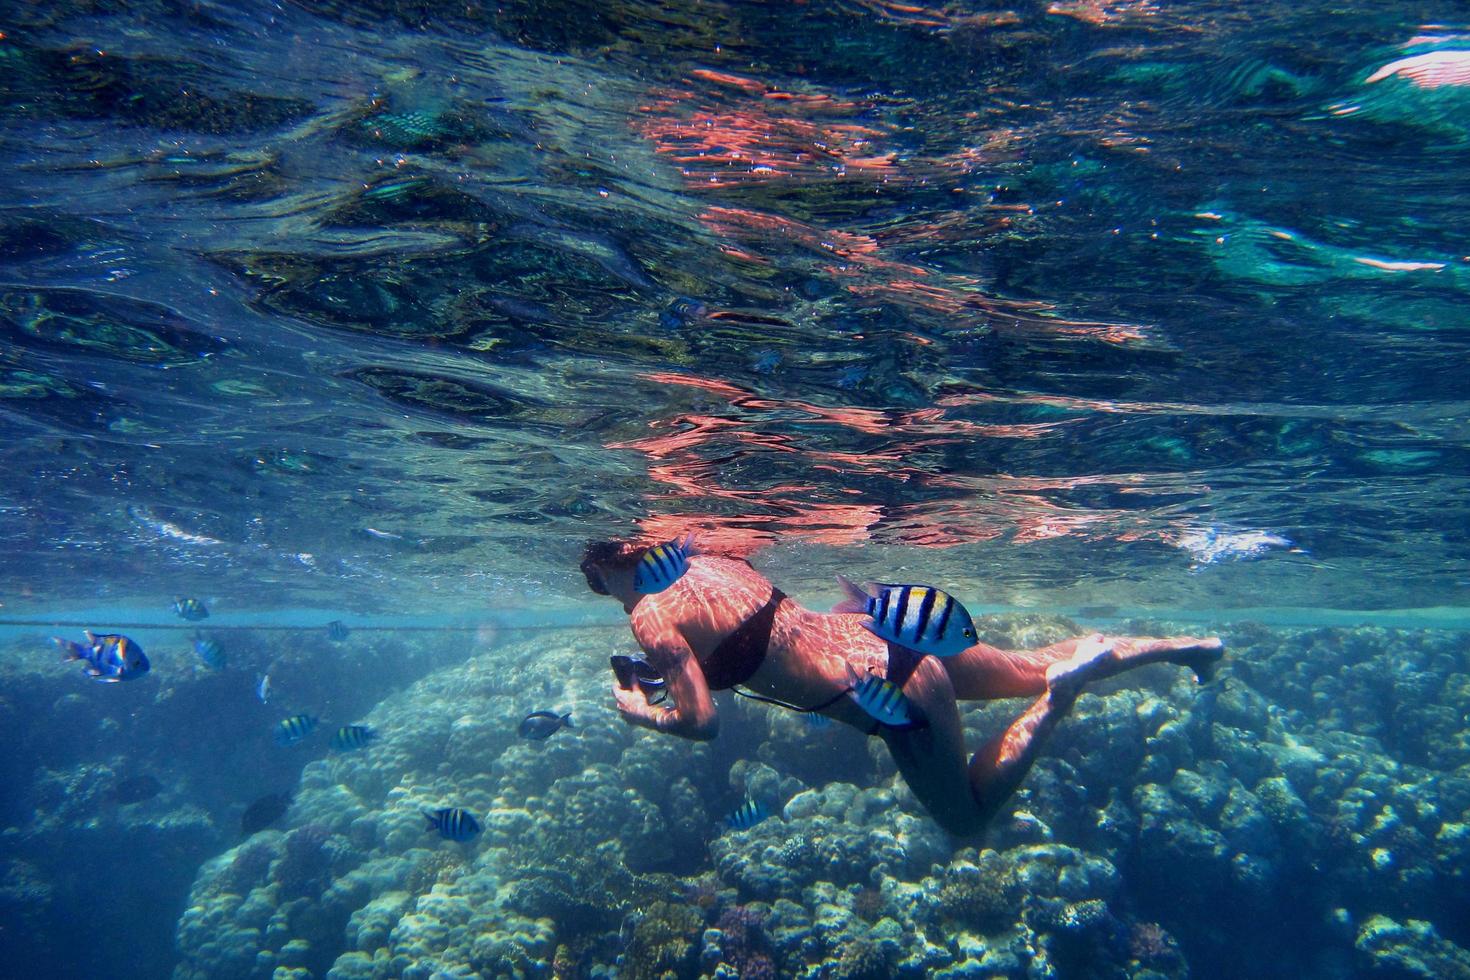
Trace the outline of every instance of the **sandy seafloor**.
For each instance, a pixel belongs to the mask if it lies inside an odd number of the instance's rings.
[[[131,685],[93,685],[27,639],[6,650],[0,717],[6,797],[0,816],[0,958],[21,976],[173,976],[178,980],[430,977],[1470,977],[1470,650],[1465,633],[1374,628],[1275,629],[1241,622],[1222,631],[1231,651],[1216,683],[1200,688],[1187,671],[1162,664],[1112,679],[1081,698],[1015,799],[982,842],[954,842],[929,819],[898,778],[882,744],[837,725],[817,729],[792,712],[722,697],[719,739],[702,745],[625,726],[611,704],[607,655],[633,649],[625,628],[473,636],[358,633],[341,645],[314,634],[264,633],[233,636],[226,670],[209,672],[160,640],[152,677]],[[985,619],[984,638],[1010,647],[1052,641],[1078,628],[1065,620],[1035,616]],[[239,815],[254,797],[294,785],[296,799],[276,827],[240,838]],[[468,806],[486,829],[467,845],[425,831],[422,809]],[[532,709],[572,710],[577,727],[538,743],[517,738],[517,722]],[[965,706],[971,750],[1025,705],[1014,701]],[[293,709],[321,714],[323,726],[300,746],[274,746],[269,728]],[[362,751],[329,753],[329,731],[352,721],[374,726],[382,738]],[[720,819],[748,796],[768,804],[774,815],[746,831],[724,829]],[[153,799],[120,804],[115,786],[143,772],[163,786]],[[269,707],[253,700],[254,667],[268,662],[278,695]],[[1161,622],[1130,621],[1126,633],[1190,632]]]

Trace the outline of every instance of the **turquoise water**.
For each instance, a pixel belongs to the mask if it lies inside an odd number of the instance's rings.
[[[1470,391],[1469,26],[1462,4],[1248,4],[1122,0],[756,3],[67,2],[0,7],[0,654],[4,800],[0,807],[0,961],[30,977],[798,976],[1469,976],[1470,744]],[[995,644],[1025,648],[1083,632],[1221,634],[1231,652],[1214,687],[1157,666],[1086,693],[983,842],[949,839],[907,789],[878,741],[723,696],[721,738],[700,746],[624,726],[608,694],[607,655],[636,648],[616,605],[589,594],[576,564],[590,539],[668,540],[685,532],[750,561],[800,603],[822,610],[840,598],[832,575],[941,584],[963,600]],[[125,630],[153,663],[138,683],[95,685],[48,643]],[[486,827],[468,846],[423,836],[417,810],[468,806]],[[1026,705],[973,702],[961,715],[972,752]],[[572,709],[580,725],[536,744],[514,736],[527,711]],[[275,746],[272,727],[294,712],[322,718],[313,740]],[[380,739],[356,754],[328,750],[332,730],[372,724]],[[751,829],[720,830],[720,818],[752,797],[773,813]],[[275,821],[242,833],[247,806],[290,793]],[[205,601],[210,618],[185,624],[169,608],[182,595]],[[222,650],[214,668],[192,648],[196,633]]]

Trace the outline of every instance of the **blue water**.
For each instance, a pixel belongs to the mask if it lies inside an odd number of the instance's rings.
[[[557,3],[66,2],[0,8],[0,667],[1,671],[0,960],[20,975],[72,977],[707,976],[1467,976],[1470,561],[1470,253],[1470,27],[1463,4],[1071,2]],[[1153,667],[1083,697],[983,843],[946,839],[873,740],[803,728],[778,709],[721,699],[722,737],[700,747],[624,727],[607,692],[607,655],[636,649],[616,605],[589,595],[576,564],[590,539],[670,540],[691,529],[713,549],[745,556],[795,600],[819,610],[838,600],[833,575],[944,584],[1002,647],[1031,647],[1081,632],[1222,634],[1230,651],[1217,688]],[[126,631],[154,664],[145,680],[105,686],[56,661],[49,640]],[[415,835],[416,809],[459,801],[486,819],[486,837],[466,848]],[[526,711],[571,708],[585,723],[533,747],[512,737]],[[323,717],[319,740],[279,752],[271,727],[298,710]],[[1025,705],[963,706],[971,752]],[[331,730],[367,719],[384,737],[358,755],[327,752]],[[776,814],[738,837],[710,830],[750,795]],[[250,803],[289,791],[292,808],[242,835]],[[196,627],[170,612],[176,597],[199,596],[212,613]],[[198,631],[225,651],[217,670],[190,648]]]

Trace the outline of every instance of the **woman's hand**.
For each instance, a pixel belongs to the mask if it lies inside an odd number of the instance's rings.
[[[629,723],[648,727],[655,727],[653,721],[653,707],[648,702],[647,697],[643,690],[637,685],[630,689],[623,688],[615,682],[612,687],[618,710]]]

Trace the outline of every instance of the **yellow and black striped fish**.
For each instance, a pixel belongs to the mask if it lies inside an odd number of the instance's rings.
[[[334,751],[344,752],[363,747],[367,745],[377,737],[376,731],[370,727],[359,725],[347,725],[339,728],[333,735],[330,741],[330,746]]]
[[[961,603],[945,592],[931,586],[873,583],[861,588],[839,574],[838,579],[849,597],[834,607],[833,613],[864,613],[871,618],[864,626],[880,638],[917,652],[942,657],[953,656],[975,644],[977,635],[971,616]]]
[[[204,603],[197,598],[179,597],[173,604],[173,609],[177,615],[186,620],[197,621],[208,617],[209,613]]]
[[[481,826],[474,816],[464,808],[454,807],[422,812],[428,823],[428,827],[437,831],[441,837],[454,841],[464,842],[469,840],[481,832]]]
[[[744,830],[752,827],[764,820],[769,814],[768,808],[760,801],[747,797],[742,804],[726,816],[725,821],[726,825],[732,829]]]
[[[286,718],[277,724],[274,735],[275,741],[281,745],[293,745],[308,737],[316,728],[319,721],[316,717],[305,714],[299,714]]]
[[[849,695],[865,712],[883,725],[899,728],[911,726],[914,720],[907,697],[896,683],[870,672],[858,675],[850,663],[847,667],[850,689]]]
[[[680,579],[689,568],[689,559],[700,553],[694,543],[692,534],[687,534],[680,540],[659,544],[647,549],[641,557],[635,569],[634,580],[635,591],[641,594],[655,594],[663,591]]]

